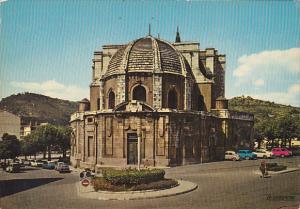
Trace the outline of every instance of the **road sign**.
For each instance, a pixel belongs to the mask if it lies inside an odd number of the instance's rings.
[[[86,186],[85,187],[89,186],[90,182],[88,179],[83,179],[81,182],[82,186]]]

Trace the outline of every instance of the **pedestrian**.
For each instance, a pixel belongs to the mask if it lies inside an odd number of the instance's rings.
[[[266,161],[265,163],[264,159],[261,163],[259,168],[262,174],[262,177],[266,177],[267,175]]]

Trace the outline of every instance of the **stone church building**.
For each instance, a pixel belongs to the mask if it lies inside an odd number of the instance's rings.
[[[90,100],[84,98],[79,105],[79,110],[72,115],[70,123],[74,131],[71,144],[71,161],[74,166],[94,168],[117,166],[123,167],[136,165],[139,159],[142,166],[175,166],[193,163],[199,163],[222,160],[226,150],[244,148],[252,146],[253,115],[247,113],[235,112],[228,109],[228,102],[225,98],[225,55],[218,54],[217,50],[211,47],[200,51],[200,44],[196,42],[181,42],[178,30],[175,42],[169,42],[149,35],[122,45],[103,45],[103,50],[94,52],[94,56],[92,68],[92,81],[90,85]]]

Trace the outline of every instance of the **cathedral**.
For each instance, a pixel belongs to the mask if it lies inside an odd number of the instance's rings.
[[[92,80],[90,84],[90,100],[86,99],[80,100],[78,111],[71,115],[70,124],[74,131],[71,142],[71,163],[76,167],[96,169],[103,167],[132,167],[136,166],[147,167],[164,167],[223,160],[225,151],[243,148],[250,148],[253,144],[253,130],[254,116],[248,113],[232,111],[228,109],[228,101],[225,97],[225,71],[226,57],[214,48],[207,48],[201,51],[199,42],[182,42],[178,30],[174,43],[154,37],[150,33],[146,36],[121,45],[102,45],[102,51],[95,51],[92,68]]]

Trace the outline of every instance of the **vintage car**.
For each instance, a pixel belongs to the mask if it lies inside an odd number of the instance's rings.
[[[268,151],[264,149],[256,149],[253,153],[257,155],[257,158],[266,158],[264,159],[268,158],[272,158],[273,156],[272,152]]]
[[[238,154],[241,159],[247,159],[245,160],[253,159],[257,159],[257,155],[250,150],[240,150],[239,149]]]
[[[232,160],[233,161],[240,160],[240,158],[238,154],[234,151],[226,151],[225,154],[225,160]]]

